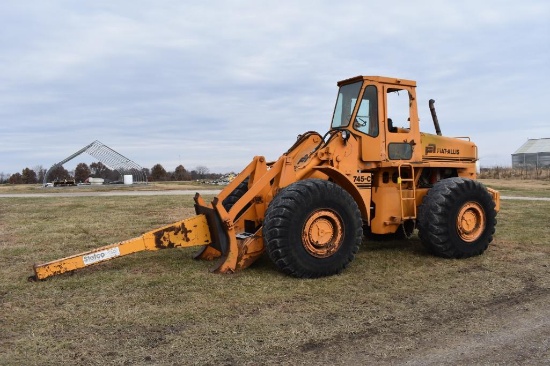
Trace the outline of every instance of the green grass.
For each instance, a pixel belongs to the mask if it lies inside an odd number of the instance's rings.
[[[366,361],[391,363],[396,351],[414,350],[416,341],[424,333],[445,325],[461,329],[472,325],[468,320],[482,317],[507,301],[548,292],[550,285],[550,229],[547,218],[550,202],[503,201],[494,242],[484,255],[466,260],[445,260],[428,255],[415,235],[409,242],[386,241],[365,242],[355,260],[342,275],[313,280],[301,280],[284,276],[264,257],[247,270],[231,275],[218,275],[208,272],[214,263],[192,260],[193,249],[177,249],[140,253],[39,282],[27,282],[33,263],[47,261],[136,236],[143,232],[193,214],[191,197],[179,196],[131,197],[0,198],[0,365],[75,364],[185,364],[212,365],[334,363],[340,353],[359,343]]]

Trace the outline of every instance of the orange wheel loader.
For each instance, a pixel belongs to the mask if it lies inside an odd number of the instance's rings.
[[[32,279],[42,279],[143,250],[197,246],[201,248],[194,258],[216,260],[213,272],[231,273],[248,267],[265,252],[280,271],[295,277],[312,278],[340,273],[354,259],[365,232],[406,238],[416,229],[423,244],[433,254],[447,258],[466,258],[484,253],[493,238],[499,206],[499,192],[485,187],[476,180],[477,146],[467,138],[442,137],[433,99],[429,104],[436,134],[420,132],[415,81],[381,76],[357,76],[337,83],[339,88],[330,128],[325,134],[310,131],[298,136],[297,140],[277,161],[269,162],[259,155],[210,203],[206,203],[198,193],[195,197],[196,216],[148,232],[139,237],[47,263],[35,264]]]

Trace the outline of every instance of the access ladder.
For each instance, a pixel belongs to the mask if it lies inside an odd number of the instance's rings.
[[[414,169],[412,165],[407,163],[398,165],[398,181],[400,197],[401,214],[401,218],[402,222],[409,220],[413,220],[417,218],[416,197],[415,180],[414,173]],[[403,178],[403,174],[402,173],[407,171],[411,172],[410,173],[407,178]],[[408,186],[404,190],[404,185]]]

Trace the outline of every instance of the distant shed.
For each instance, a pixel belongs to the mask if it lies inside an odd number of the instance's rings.
[[[550,138],[543,138],[539,139],[528,139],[516,152],[512,154],[512,168],[518,168],[526,167],[535,168],[550,167]]]

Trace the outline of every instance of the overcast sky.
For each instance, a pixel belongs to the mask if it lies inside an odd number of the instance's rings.
[[[48,168],[97,139],[146,168],[160,162],[168,171],[182,163],[189,171],[202,164],[214,172],[239,171],[257,154],[274,160],[294,142],[297,135],[308,130],[328,131],[337,90],[336,81],[359,75],[382,75],[416,80],[422,131],[434,133],[427,101],[433,97],[444,136],[469,136],[479,145],[480,166],[511,165],[511,154],[529,138],[550,138],[550,112],[545,109],[550,102],[550,2],[546,0],[502,1],[372,1],[368,0],[288,1],[136,1],[33,1],[2,1],[0,12],[0,172],[13,173],[40,165]],[[66,165],[66,169],[81,161],[94,162],[93,158],[83,156]]]

